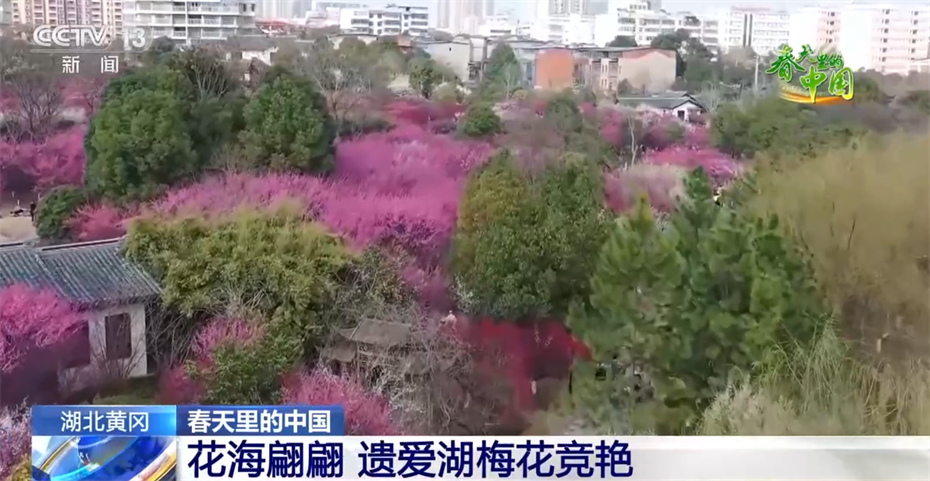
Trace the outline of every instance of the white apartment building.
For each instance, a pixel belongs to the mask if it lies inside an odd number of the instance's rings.
[[[529,36],[534,39],[549,42],[565,45],[593,45],[595,38],[595,16],[572,14],[570,15],[551,15],[547,17],[538,18],[531,26],[529,30]]]
[[[838,45],[842,26],[840,13],[839,9],[811,7],[792,11],[790,15],[789,34],[789,45],[798,51],[805,45],[809,45],[816,50],[826,47]]]
[[[496,15],[484,19],[484,22],[478,25],[476,35],[493,39],[519,35],[519,23],[511,21],[507,15]]]
[[[454,34],[476,34],[480,25],[486,22],[486,20],[494,16],[494,0],[436,0],[436,28]]]
[[[719,21],[715,19],[702,19],[690,13],[682,13],[672,14],[662,11],[654,11],[642,8],[645,1],[630,6],[639,7],[629,10],[621,9],[609,14],[595,16],[595,44],[602,47],[619,35],[633,37],[639,46],[648,46],[658,35],[666,33],[673,33],[681,29],[688,31],[691,37],[699,40],[709,48],[714,49],[719,48]]]
[[[227,0],[215,1],[197,0],[148,0],[144,1],[127,1],[124,5],[124,23],[127,28],[139,27],[144,29],[147,38],[166,37],[180,44],[194,45],[203,40],[225,40],[231,37],[253,35],[259,33],[255,26],[256,10],[256,0]]]
[[[344,9],[367,9],[370,7],[368,3],[355,0],[313,0],[311,4],[311,11],[322,12],[331,9],[335,9],[339,10]]]
[[[429,28],[429,7],[390,5],[380,9],[344,9],[340,11],[340,28],[343,32],[381,36],[382,35],[398,35],[406,33],[412,36],[427,36]]]
[[[907,74],[914,66],[916,61],[926,57],[930,43],[930,5],[913,3],[905,5],[853,4],[845,6],[841,11],[842,29],[839,40],[839,49],[847,66],[855,70],[861,69],[874,70],[884,73]]]
[[[0,0],[0,26],[7,26],[12,24],[13,20],[13,9],[11,0]]]
[[[10,0],[1,3],[9,7],[10,18],[11,23],[34,25],[58,25],[75,24],[100,26],[104,25],[113,27],[115,32],[122,32],[122,20],[123,0]]]
[[[721,32],[720,37],[720,46],[724,49],[736,47],[751,47],[756,53],[765,54],[776,51],[782,46],[790,42],[790,13],[782,11],[775,11],[765,8],[734,7],[718,14],[718,18]]]

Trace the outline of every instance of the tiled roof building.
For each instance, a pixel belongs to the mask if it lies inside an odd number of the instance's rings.
[[[122,254],[123,239],[110,240],[43,247],[35,247],[25,243],[0,244],[0,287],[21,283],[37,288],[54,289],[64,298],[70,300],[83,309],[97,309],[113,306],[142,303],[157,298],[161,291],[156,281],[141,268],[127,260]]]

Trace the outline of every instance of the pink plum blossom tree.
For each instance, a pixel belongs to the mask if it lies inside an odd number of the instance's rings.
[[[396,435],[403,434],[403,430],[393,421],[391,407],[387,398],[368,390],[359,382],[353,379],[338,376],[322,368],[317,368],[310,372],[292,375],[285,380],[282,391],[282,399],[285,404],[318,405],[338,405],[344,408],[346,425],[344,430],[347,435],[361,436],[366,435],[373,436]]]
[[[27,460],[31,452],[31,431],[29,410],[23,406],[17,407],[8,407],[0,409],[0,479],[10,479],[11,474],[23,461]]]
[[[14,142],[6,141],[0,142],[0,172],[8,173],[0,179],[4,179],[0,189],[21,191],[25,187],[33,188],[42,193],[53,187],[61,185],[80,185],[83,181],[85,162],[83,143],[85,127],[79,126],[50,136],[42,140],[34,142]],[[14,171],[22,174],[18,176],[9,174]],[[18,178],[17,186],[11,183]]]
[[[13,284],[0,289],[0,372],[9,372],[16,368],[29,350],[33,348],[45,348],[64,341],[76,330],[83,321],[82,316],[66,301],[62,299],[53,291],[44,289],[37,289],[21,284]]]

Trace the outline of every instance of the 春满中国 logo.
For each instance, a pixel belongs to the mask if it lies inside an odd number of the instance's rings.
[[[825,104],[851,100],[854,92],[854,82],[852,70],[844,64],[842,56],[838,53],[817,53],[808,45],[803,45],[800,53],[796,58],[791,47],[786,45],[781,48],[776,59],[765,72],[770,75],[777,75],[782,82],[780,95],[783,99],[798,103],[815,104]],[[798,86],[791,83],[797,73]],[[828,94],[817,91],[825,86]]]

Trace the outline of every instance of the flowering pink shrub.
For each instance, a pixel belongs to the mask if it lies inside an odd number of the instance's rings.
[[[159,379],[158,399],[160,403],[169,405],[174,404],[187,404],[200,402],[205,393],[205,389],[201,383],[191,378],[187,371],[187,367],[183,364],[170,369],[163,371]]]
[[[645,113],[642,115],[643,123],[643,135],[641,141],[643,148],[647,150],[660,150],[668,148],[677,143],[683,141],[684,131],[684,124],[676,117],[672,115],[657,115],[650,113]]]
[[[418,98],[404,98],[391,101],[385,109],[388,115],[397,125],[410,124],[422,127],[426,127],[432,124],[444,124],[455,121],[456,117],[465,110],[465,105],[447,102],[435,102]]]
[[[29,349],[42,348],[51,346],[66,340],[79,326],[83,321],[82,316],[66,301],[62,299],[53,291],[33,288],[18,283],[0,289],[0,372],[9,372],[16,368]]]
[[[60,185],[80,185],[83,181],[85,162],[83,143],[85,127],[77,126],[51,136],[41,142],[0,142],[0,171],[11,169],[20,170],[39,193]],[[22,186],[10,185],[5,181],[0,188],[19,190]],[[14,177],[4,177],[8,181]]]
[[[228,174],[209,178],[190,186],[171,190],[163,197],[137,209],[125,211],[106,204],[85,206],[69,222],[69,226],[81,240],[101,239],[124,234],[127,220],[138,212],[171,217],[190,215],[220,216],[244,207],[256,208],[273,207],[285,201],[295,201],[304,208],[309,218],[314,218],[345,238],[358,250],[374,245],[389,245],[408,255],[411,267],[430,273],[416,280],[418,292],[433,305],[446,305],[440,286],[448,285],[441,272],[435,269],[448,249],[456,224],[459,201],[469,173],[487,161],[492,147],[482,142],[457,140],[447,136],[431,134],[419,126],[402,125],[390,132],[372,134],[340,143],[337,149],[335,173],[328,179],[290,174]]]
[[[200,372],[209,372],[215,366],[213,357],[218,348],[225,347],[246,348],[260,340],[264,332],[263,324],[245,319],[226,317],[218,317],[211,320],[197,332],[191,347],[193,358],[190,362]],[[159,401],[171,404],[182,404],[199,402],[207,392],[202,379],[191,377],[187,365],[182,364],[163,372],[159,380]]]
[[[31,437],[30,414],[28,408],[17,407],[0,409],[0,479],[8,479],[14,469],[31,455]]]
[[[92,241],[116,238],[125,234],[127,221],[135,212],[131,209],[121,209],[107,203],[83,205],[66,223],[79,241]]]
[[[685,127],[683,146],[690,149],[705,149],[710,147],[709,129],[706,125],[690,124]]]
[[[740,172],[740,166],[735,160],[715,149],[706,148],[695,150],[679,147],[649,153],[645,159],[645,163],[656,165],[668,165],[681,167],[689,171],[702,167],[716,185],[721,185],[734,179]]]
[[[413,289],[416,294],[420,304],[439,312],[444,312],[453,308],[454,302],[451,298],[450,294],[451,282],[447,273],[442,268],[434,267],[422,268],[414,264],[408,264],[401,271],[401,277],[408,286]]]
[[[262,324],[243,319],[220,317],[212,320],[199,331],[194,341],[192,348],[193,353],[198,360],[202,361],[208,365],[212,364],[212,357],[217,348],[235,346],[244,348],[252,345],[260,339],[263,334]]]
[[[611,172],[605,175],[605,196],[608,207],[615,212],[621,213],[635,207],[641,197],[645,196],[653,209],[662,212],[670,212],[677,205],[677,199],[683,192],[683,177],[686,171],[680,167],[668,165],[637,164],[633,166]]]
[[[282,391],[283,403],[288,404],[315,405],[338,405],[344,407],[345,417],[345,434],[358,436],[369,435],[383,436],[403,434],[401,429],[394,423],[389,402],[385,397],[369,391],[355,380],[338,376],[322,368],[317,368],[310,372],[288,376],[283,385]]]

